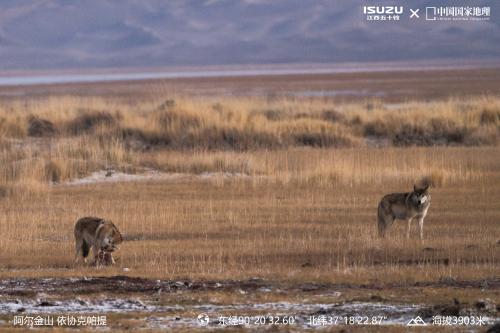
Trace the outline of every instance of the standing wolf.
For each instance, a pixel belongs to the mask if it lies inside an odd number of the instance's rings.
[[[417,217],[420,231],[420,239],[423,239],[423,229],[424,219],[430,205],[431,197],[428,193],[429,184],[419,189],[415,184],[413,192],[403,193],[395,193],[389,194],[383,197],[378,206],[378,229],[380,237],[384,237],[387,230],[392,224],[395,219],[399,219],[406,220],[408,224],[407,235],[408,239],[410,236],[410,228],[412,219]]]
[[[83,217],[76,222],[74,230],[75,240],[75,262],[77,262],[81,255],[85,262],[91,248],[95,257],[95,263],[97,264],[101,263],[100,256],[106,257],[107,252],[111,264],[115,263],[110,253],[119,248],[117,247],[123,241],[122,236],[116,226],[110,221],[94,217]]]

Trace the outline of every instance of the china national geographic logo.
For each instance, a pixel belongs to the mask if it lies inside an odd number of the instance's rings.
[[[426,15],[425,17],[427,21],[482,21],[490,19],[491,11],[491,7],[487,6],[479,7],[463,6],[457,7],[451,6],[453,7],[426,7]]]

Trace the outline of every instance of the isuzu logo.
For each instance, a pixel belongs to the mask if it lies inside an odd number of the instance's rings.
[[[385,15],[392,15],[396,14],[397,15],[401,15],[403,12],[403,6],[364,6],[363,9],[363,13],[368,15],[372,14]]]

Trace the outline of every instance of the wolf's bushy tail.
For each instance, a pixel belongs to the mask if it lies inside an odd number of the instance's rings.
[[[82,254],[85,259],[88,255],[90,250],[89,244],[84,240],[83,239],[82,246]]]

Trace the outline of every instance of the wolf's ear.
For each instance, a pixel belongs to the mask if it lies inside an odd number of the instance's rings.
[[[425,185],[425,187],[420,191],[423,193],[427,192],[427,191],[429,188],[429,184]]]
[[[418,190],[416,184],[414,184],[414,192],[418,192]]]

